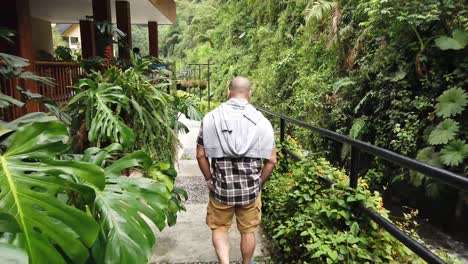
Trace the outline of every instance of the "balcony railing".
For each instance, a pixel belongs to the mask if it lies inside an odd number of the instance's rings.
[[[83,71],[79,63],[63,62],[58,62],[36,61],[34,64],[34,72],[39,76],[52,78],[55,82],[55,86],[51,86],[40,83],[37,84],[37,92],[45,98],[53,101],[60,105],[66,104],[68,100],[76,93],[72,87],[79,78],[83,77]],[[12,79],[6,80],[0,78],[0,84],[2,92],[8,95],[10,95],[17,99],[21,99],[21,94],[16,90],[16,86],[20,82],[20,86],[24,85],[24,81]],[[30,104],[26,104],[22,107],[12,106],[3,110],[3,117],[7,120],[12,120],[32,111],[30,108]],[[46,112],[47,110],[44,106],[40,106],[40,110]]]
[[[75,93],[74,89],[71,88],[78,79],[83,76],[83,72],[81,67],[79,63],[59,62],[49,62],[39,61],[35,63],[36,74],[43,77],[49,77],[55,79],[56,86],[52,87],[42,84],[38,84],[38,93],[49,99],[54,101],[60,105],[67,103],[68,101]]]

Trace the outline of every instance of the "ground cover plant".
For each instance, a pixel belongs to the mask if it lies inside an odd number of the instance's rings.
[[[266,230],[272,238],[274,259],[275,263],[426,263],[418,257],[374,222],[357,211],[357,204],[362,203],[385,217],[389,217],[388,211],[384,208],[383,200],[379,192],[369,190],[368,184],[364,179],[360,179],[357,189],[349,188],[349,178],[344,170],[334,167],[324,158],[306,158],[299,162],[285,157],[281,152],[279,162],[269,181],[265,185],[262,195],[263,201],[263,221]],[[409,214],[405,221],[396,224],[418,239],[417,234],[411,230],[412,220]],[[462,263],[441,251],[436,252],[449,263]],[[335,183],[330,185],[324,178],[331,180]],[[303,153],[298,153],[304,157]]]

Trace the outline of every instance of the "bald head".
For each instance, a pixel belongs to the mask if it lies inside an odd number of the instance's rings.
[[[237,97],[250,98],[251,90],[251,84],[249,80],[247,78],[238,76],[232,79],[229,85],[229,97]]]

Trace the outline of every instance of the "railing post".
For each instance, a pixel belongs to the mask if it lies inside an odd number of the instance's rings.
[[[280,118],[280,142],[283,143],[285,138],[285,120],[282,118]]]
[[[208,98],[208,109],[210,109],[211,98],[210,89],[210,80],[211,76],[210,69],[210,60],[209,58],[207,65],[207,70],[208,74],[207,72],[208,77],[207,80],[208,78],[207,84],[208,96],[207,100]]]
[[[199,64],[198,67],[198,84],[199,96],[201,102],[202,99],[202,91],[200,87],[201,77],[201,64]]]
[[[359,174],[359,170],[360,154],[359,149],[353,146],[351,148],[351,159],[350,178],[350,187],[355,188],[357,187],[358,180]]]

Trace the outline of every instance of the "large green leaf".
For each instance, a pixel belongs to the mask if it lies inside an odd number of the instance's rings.
[[[57,119],[58,118],[54,117],[42,112],[34,112],[25,115],[14,120],[10,122],[8,122],[0,121],[0,137],[1,137],[7,133],[8,133],[15,130],[24,125],[29,124],[35,122],[45,122],[56,121]]]
[[[20,128],[11,136],[5,153],[0,156],[0,212],[7,213],[15,217],[24,235],[25,247],[32,263],[84,263],[88,257],[88,249],[96,239],[100,226],[84,212],[66,204],[61,198],[68,192],[92,196],[93,192],[91,188],[76,182],[81,182],[102,188],[104,184],[104,174],[102,169],[97,166],[83,162],[54,160],[55,157],[68,148],[65,142],[68,138],[67,130],[63,124],[58,122],[44,122],[31,124]],[[66,261],[62,254],[66,255]]]
[[[442,50],[459,50],[464,48],[464,46],[455,39],[447,36],[442,36],[435,39],[435,43],[437,47],[438,47]]]
[[[447,144],[441,151],[441,159],[444,164],[448,166],[457,166],[463,163],[464,159],[468,157],[468,144],[464,143],[466,142],[462,140],[454,140]]]
[[[146,167],[152,163],[149,156],[143,152],[137,151],[115,162],[105,169],[106,175],[106,187],[103,191],[96,189],[96,208],[102,231],[98,240],[93,247],[93,257],[100,263],[147,263],[152,254],[155,238],[151,228],[142,216],[143,215],[152,222],[161,230],[166,226],[166,219],[164,211],[168,208],[171,195],[165,185],[147,178],[131,178],[123,177],[116,175],[124,169],[137,166]]]
[[[442,50],[459,50],[463,49],[467,46],[468,42],[468,32],[465,31],[460,29],[455,29],[452,33],[452,37],[444,36],[439,37],[435,39],[435,43],[437,47],[438,47]]]
[[[451,88],[445,92],[437,98],[438,102],[436,105],[436,115],[447,118],[448,117],[454,116],[461,113],[465,108],[468,103],[468,96],[465,91],[461,88]]]
[[[105,141],[119,143],[124,147],[128,147],[134,144],[135,140],[135,136],[133,130],[125,124],[119,114],[122,109],[128,110],[129,104],[129,99],[123,92],[122,87],[113,84],[97,82],[90,79],[81,79],[78,88],[82,90],[69,101],[69,108],[79,111],[85,112],[85,118],[88,129],[89,127],[88,137],[90,141],[99,145]]]
[[[109,140],[112,142],[117,142],[121,144],[125,147],[131,146],[135,141],[135,137],[132,129],[128,127],[112,108],[112,105],[124,108],[127,108],[128,99],[122,92],[122,88],[118,86],[113,86],[109,84],[99,84],[98,89],[94,94],[96,111],[92,121],[89,133],[89,138],[93,143],[102,140]]]
[[[432,145],[436,145],[445,144],[449,142],[450,140],[454,139],[459,130],[459,123],[451,119],[446,119],[439,124],[438,124],[434,130],[430,133],[429,138],[429,143]]]

